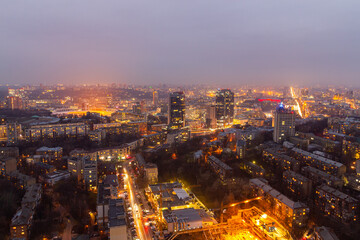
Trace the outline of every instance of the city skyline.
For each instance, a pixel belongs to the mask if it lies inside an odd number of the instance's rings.
[[[101,83],[156,84],[162,83],[173,84],[216,84],[220,82],[225,85],[238,86],[243,84],[286,85],[340,85],[359,87],[358,74],[359,52],[358,31],[355,26],[359,24],[359,3],[355,1],[342,2],[338,1],[332,2],[325,1],[297,2],[278,1],[236,2],[228,4],[212,1],[196,1],[191,4],[180,2],[163,2],[157,5],[149,2],[111,1],[107,4],[79,1],[75,3],[65,2],[54,2],[40,1],[36,3],[4,3],[0,13],[0,25],[3,29],[0,60],[1,84],[48,84],[59,83],[68,84]]]

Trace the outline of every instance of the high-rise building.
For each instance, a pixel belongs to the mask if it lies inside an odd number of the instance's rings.
[[[7,99],[7,107],[12,110],[19,109],[23,109],[23,102],[21,97],[17,96],[8,96]]]
[[[217,121],[216,120],[216,106],[212,105],[207,107],[206,116],[206,127],[209,128],[216,128]]]
[[[132,107],[133,111],[133,113],[140,114],[142,113],[142,107],[140,102],[135,102],[137,103],[134,103]]]
[[[153,94],[153,104],[156,108],[158,106],[159,96],[157,91],[154,91]]]
[[[290,109],[285,108],[285,106],[281,102],[276,109],[275,114],[273,121],[274,128],[273,137],[273,141],[279,143],[283,142],[285,140],[290,137],[295,135],[295,116],[294,112]]]
[[[175,129],[180,128],[185,126],[185,94],[182,92],[172,92],[174,93],[170,93],[169,99],[168,116],[168,124],[170,128]]]
[[[223,127],[229,125],[233,122],[234,110],[234,93],[229,89],[219,89],[216,94],[216,113],[217,125],[221,127]]]

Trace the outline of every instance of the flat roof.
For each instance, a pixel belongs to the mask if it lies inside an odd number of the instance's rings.
[[[220,160],[214,156],[209,156],[209,159],[214,162],[214,163],[218,165],[222,168],[226,170],[232,170],[232,168]]]
[[[303,155],[308,156],[314,159],[325,163],[328,164],[332,165],[336,167],[342,167],[343,165],[343,164],[329,159],[321,156],[319,155],[314,154],[295,147],[296,148],[292,148],[292,151]]]
[[[304,203],[300,202],[296,202],[290,199],[269,185],[265,183],[259,179],[257,178],[253,178],[255,179],[250,179],[250,183],[252,183],[256,185],[256,186],[260,188],[266,193],[270,195],[276,199],[283,203],[292,209],[302,208],[306,208],[307,207]]]

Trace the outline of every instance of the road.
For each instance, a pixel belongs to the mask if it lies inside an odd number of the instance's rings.
[[[294,89],[293,91],[293,87],[290,87],[290,90],[292,98],[296,101],[298,110],[298,112],[301,118],[303,118],[302,110],[298,99],[295,94]]]
[[[137,232],[140,239],[141,240],[151,240],[151,238],[150,231],[145,229],[143,221],[142,212],[139,204],[136,197],[135,198],[135,193],[136,189],[134,187],[133,181],[130,174],[129,174],[127,169],[125,166],[124,171],[124,181],[125,183],[128,187],[130,204],[133,212],[133,216],[136,229]]]

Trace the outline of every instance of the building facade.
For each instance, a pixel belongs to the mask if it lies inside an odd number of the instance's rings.
[[[293,111],[289,109],[286,109],[284,105],[281,103],[276,109],[273,121],[274,130],[273,135],[273,141],[279,143],[281,143],[286,140],[290,137],[295,135],[295,115]]]
[[[168,116],[168,124],[170,128],[175,129],[185,127],[185,96],[184,92],[172,92],[174,93],[170,93],[169,97]]]
[[[234,93],[229,89],[219,89],[216,93],[216,113],[217,125],[221,127],[229,126],[233,123],[234,111]]]

